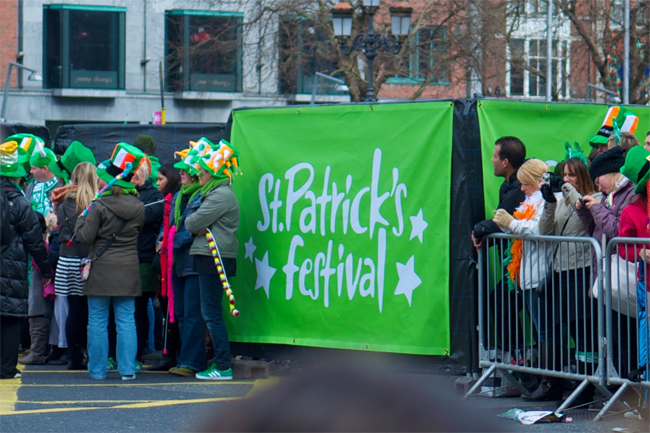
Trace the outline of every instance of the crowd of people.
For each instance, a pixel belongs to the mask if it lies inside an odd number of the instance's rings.
[[[238,151],[224,139],[215,144],[204,137],[177,154],[181,161],[161,166],[155,155],[157,145],[151,136],[141,135],[131,144],[117,143],[110,159],[97,163],[92,150],[75,140],[58,156],[38,137],[27,133],[9,136],[0,147],[0,234],[1,252],[0,275],[0,376],[3,380],[22,376],[16,364],[35,365],[47,364],[66,365],[68,370],[87,370],[91,379],[106,379],[107,372],[118,371],[124,381],[135,379],[142,366],[144,352],[153,345],[150,329],[152,304],[164,315],[163,359],[149,369],[205,380],[232,380],[232,367],[228,336],[222,313],[223,285],[220,270],[228,277],[235,277],[238,242],[235,236],[239,223],[239,206],[231,185],[234,174],[238,172]],[[27,318],[29,345],[20,358],[21,334]],[[220,260],[216,260],[208,243],[208,232],[215,241]],[[207,350],[212,350],[215,357],[208,362]]]
[[[493,218],[478,222],[472,232],[472,241],[478,252],[486,242],[485,237],[496,232],[519,235],[549,235],[594,238],[604,252],[608,243],[615,237],[633,237],[646,238],[650,236],[647,181],[650,177],[650,131],[643,146],[633,134],[639,121],[635,115],[623,107],[610,107],[598,134],[588,139],[592,153],[586,158],[578,146],[566,144],[566,155],[551,174],[547,164],[539,159],[527,157],[525,144],[518,137],[509,136],[496,139],[492,161],[495,175],[505,178],[499,192],[499,202]],[[597,311],[593,303],[597,293],[593,293],[594,283],[599,276],[596,261],[600,259],[593,249],[570,242],[561,242],[556,248],[524,238],[512,241],[504,251],[503,282],[496,286],[502,292],[490,297],[489,308],[498,329],[495,338],[505,335],[512,337],[520,320],[510,306],[524,304],[532,326],[540,368],[561,371],[569,364],[590,365],[591,369],[578,369],[579,374],[592,374],[597,364]],[[628,368],[637,362],[638,349],[636,316],[622,319],[618,315],[627,313],[620,308],[615,314],[614,326],[626,327],[614,333],[620,340],[612,343],[622,348],[616,368],[622,377],[628,377]],[[522,397],[533,401],[562,400],[565,382],[557,377],[543,377],[536,387]],[[633,246],[621,244],[618,250],[620,260],[631,263],[633,272],[646,266],[635,266],[636,262],[650,261],[642,245]],[[576,404],[586,404],[593,401],[595,387],[589,386]],[[506,341],[501,341],[502,348],[513,350]],[[633,277],[636,291],[636,272]]]

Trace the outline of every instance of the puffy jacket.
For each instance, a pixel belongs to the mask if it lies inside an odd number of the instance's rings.
[[[140,263],[152,263],[155,253],[157,238],[163,221],[164,211],[163,194],[155,188],[150,180],[146,180],[144,184],[136,188],[138,192],[140,201],[145,205],[144,223],[137,240],[138,259]],[[160,203],[152,204],[156,202]]]
[[[201,195],[199,193],[191,202],[187,203],[181,215],[180,221],[177,223],[174,221],[173,210],[170,219],[170,225],[177,225],[177,231],[173,239],[174,254],[174,264],[177,275],[181,277],[197,274],[193,270],[193,259],[190,254],[190,250],[195,236],[186,229],[185,224],[185,219],[190,215],[197,211],[201,203]],[[176,200],[183,199],[180,191],[174,197],[171,204],[171,210],[175,209]],[[183,202],[180,206],[183,207]]]
[[[140,272],[137,251],[137,238],[144,221],[144,206],[137,197],[130,195],[109,195],[94,202],[87,216],[79,216],[74,230],[77,241],[91,245],[88,257],[94,259],[89,279],[84,283],[84,294],[91,296],[141,296],[141,285]],[[101,256],[96,258],[97,254],[102,250],[106,243],[120,228],[124,221],[128,221],[126,225],[117,238]]]
[[[517,172],[515,171],[509,178],[502,183],[499,192],[499,203],[496,209],[503,209],[510,214],[513,214],[516,208],[527,198],[521,189],[521,184],[517,177]],[[483,237],[493,233],[501,233],[502,231],[496,223],[490,219],[479,222],[474,228],[472,233],[477,240],[481,240]]]
[[[544,248],[543,243],[523,240],[522,245],[522,253],[519,279],[521,288],[525,290],[538,288],[540,281],[544,281],[547,271],[547,264],[550,260],[552,256],[552,248]],[[537,191],[530,196],[526,198],[522,205],[532,205],[535,209],[535,213],[534,217],[528,220],[513,220],[508,228],[504,230],[507,234],[511,232],[519,236],[536,235],[540,234],[539,224],[545,207],[545,202],[540,191]]]
[[[0,271],[0,315],[7,316],[26,316],[28,312],[28,254],[31,254],[39,268],[45,270],[42,274],[42,278],[52,278],[51,272],[42,232],[36,216],[29,203],[18,186],[7,178],[0,178],[0,192],[2,196],[0,203],[0,209],[2,229]]]
[[[232,188],[228,183],[222,183],[207,193],[202,199],[200,206],[197,211],[186,218],[185,225],[190,232],[196,234],[207,228],[213,233],[222,258],[236,258],[238,250],[238,241],[236,237],[236,233],[239,223],[239,204]],[[196,236],[193,241],[190,254],[195,255],[212,256],[205,236]]]
[[[59,204],[57,211],[57,219],[59,230],[60,251],[59,252],[60,256],[67,257],[88,257],[89,245],[84,244],[75,239],[70,245],[66,245],[73,237],[75,225],[79,215],[76,212],[76,201],[72,198],[68,198]]]
[[[557,235],[579,237],[589,237],[583,226],[575,208],[575,203],[580,199],[580,195],[573,186],[567,184],[562,187],[563,193],[555,193],[557,203],[546,203],[540,222],[540,235]],[[558,272],[578,269],[591,266],[591,249],[588,244],[561,243],[559,248],[552,247],[556,250],[555,254],[554,271]],[[602,193],[598,192],[591,196],[598,200],[602,198]]]

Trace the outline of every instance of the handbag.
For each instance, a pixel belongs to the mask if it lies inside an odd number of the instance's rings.
[[[629,317],[637,318],[637,263],[629,261],[615,253],[610,256],[610,270],[609,277],[611,282],[612,300],[611,308],[621,314],[628,315],[628,307],[629,309]],[[597,299],[600,295],[598,288],[598,281],[596,280],[592,289],[593,296]]]
[[[545,278],[540,281],[536,289],[537,295],[544,295],[546,292],[548,287],[552,287],[553,279],[554,277],[553,260],[551,260],[551,263],[547,265],[546,273]],[[575,210],[572,211],[567,219],[564,224],[559,235],[562,236],[565,229],[569,221],[575,213]],[[554,259],[559,244],[553,249],[552,256]]]

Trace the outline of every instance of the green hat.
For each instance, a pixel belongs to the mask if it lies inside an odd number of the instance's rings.
[[[197,175],[199,170],[201,158],[209,153],[212,149],[219,149],[211,141],[204,137],[202,137],[196,142],[190,141],[190,150],[186,154],[182,161],[175,164],[174,167],[180,170],[183,170],[192,176]],[[176,154],[182,155],[184,153],[182,152]]]
[[[0,176],[15,178],[25,177],[26,173],[19,161],[19,149],[17,141],[9,141],[0,145]]]
[[[207,154],[200,159],[200,166],[214,177],[219,179],[232,178],[232,175],[240,172],[238,165],[239,152],[230,143],[222,139],[219,143],[219,147],[216,149],[214,148]]]
[[[28,174],[30,170],[30,160],[37,143],[44,147],[44,141],[39,137],[32,134],[20,133],[7,137],[6,142],[13,141],[18,142],[19,152],[19,162]]]
[[[35,149],[32,154],[30,158],[29,163],[32,167],[48,167],[51,163],[56,161],[56,156],[52,150],[43,146],[42,144],[37,142]]]
[[[114,185],[126,188],[134,188],[134,185],[130,182],[134,174],[145,160],[145,154],[137,148],[124,142],[119,142],[115,147],[112,155],[109,161],[105,161],[101,164],[108,162],[107,168],[98,168],[97,173],[98,177],[108,183],[109,183],[126,170],[129,169],[128,174],[122,179],[117,181]]]
[[[112,160],[108,159],[97,164],[97,168],[100,169],[106,169],[107,167],[111,165],[111,161]]]
[[[73,141],[62,156],[57,160],[50,163],[48,167],[54,175],[65,180],[69,180],[72,172],[77,165],[82,162],[87,162],[95,165],[96,161],[93,152],[78,141]]]
[[[632,134],[634,133],[638,125],[638,117],[624,107],[614,106],[609,108],[601,127],[597,134],[589,139],[589,143],[592,147],[597,148],[602,145],[606,145],[608,140],[614,131],[615,123],[620,127],[620,132],[628,132]]]
[[[627,153],[624,166],[619,171],[632,182],[636,184],[635,193],[639,194],[646,191],[646,184],[650,176],[650,153],[643,146],[633,146]]]

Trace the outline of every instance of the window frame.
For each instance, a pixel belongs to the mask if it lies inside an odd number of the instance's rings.
[[[242,26],[245,13],[232,11],[189,10],[183,9],[165,10],[164,62],[165,66],[164,86],[165,91],[176,92],[199,92],[222,93],[241,93],[243,89],[243,37]],[[208,17],[234,18],[238,21],[236,33],[236,58],[234,90],[228,90],[192,89],[192,75],[190,55],[188,48],[184,50],[181,69],[186,69],[190,71],[187,74],[182,72],[182,90],[171,88],[169,80],[170,72],[169,58],[170,54],[169,43],[169,35],[168,16],[181,16],[183,21],[181,27],[182,28],[181,41],[186,48],[190,46],[189,42],[190,32],[190,18],[195,16]],[[215,76],[222,74],[202,74]]]
[[[415,46],[413,52],[409,54],[408,59],[409,64],[408,73],[408,77],[402,76],[394,76],[390,77],[386,80],[386,84],[409,85],[422,85],[426,79],[418,77],[420,60],[420,51],[423,47],[420,47],[420,30],[415,34],[415,40],[412,42]],[[444,40],[444,52],[446,55],[447,49],[447,26],[433,26],[424,26],[419,30],[430,29],[433,35],[439,28],[443,29],[442,37],[437,40]],[[444,70],[442,74],[444,78],[441,80],[429,82],[427,86],[449,86],[452,84],[448,79],[448,70]],[[433,37],[429,44],[428,49],[430,52],[430,67],[433,67],[435,63],[435,57],[433,54],[435,50],[435,41]],[[417,66],[417,71],[413,72],[414,66]]]
[[[126,61],[126,7],[64,4],[43,5],[43,51],[42,55],[43,69],[43,87],[49,89],[74,89],[107,90],[112,91],[125,89]],[[90,86],[86,87],[72,85],[71,80],[72,71],[70,67],[70,53],[71,49],[70,36],[70,11],[83,11],[105,13],[116,13],[118,22],[117,34],[111,36],[115,41],[117,52],[117,82],[115,87]],[[59,15],[60,37],[58,49],[61,57],[61,65],[68,65],[62,67],[60,85],[52,85],[49,81],[48,48],[48,21],[47,16],[49,11],[62,11]]]

